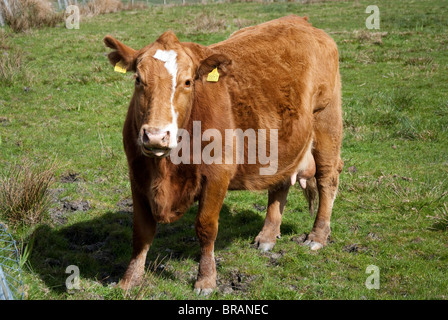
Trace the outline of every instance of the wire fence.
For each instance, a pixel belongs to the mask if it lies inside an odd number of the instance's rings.
[[[47,10],[52,10],[52,12],[61,13],[67,9],[70,5],[75,5],[81,8],[101,4],[101,6],[108,6],[112,7],[117,5],[117,3],[124,8],[138,8],[163,5],[178,5],[201,4],[215,3],[252,1],[255,2],[300,2],[305,3],[314,0],[0,0],[0,27],[4,27],[8,22],[8,18],[20,16],[27,10],[29,11],[33,7],[47,8]],[[29,13],[29,15],[33,16],[37,15],[34,13]]]
[[[120,0],[124,4],[131,4],[132,6],[140,4],[146,4],[147,6],[156,5],[175,5],[198,4],[218,3],[231,2],[284,2],[301,2],[305,0]],[[64,10],[68,5],[86,5],[90,1],[95,1],[93,0],[57,0],[57,6],[60,10]]]
[[[0,223],[0,300],[8,300],[23,299],[23,286],[19,255],[15,241],[7,231],[6,227]]]
[[[112,12],[113,8],[119,5],[123,8],[138,8],[162,5],[175,5],[198,4],[202,4],[219,2],[223,2],[228,0],[0,0],[0,27],[4,27],[12,17],[22,16],[24,12],[34,9],[31,7],[45,8],[54,12],[64,12],[70,5],[75,5],[81,8],[90,6],[91,7],[97,6],[105,8],[104,7],[109,6]],[[105,12],[109,12],[106,8]]]

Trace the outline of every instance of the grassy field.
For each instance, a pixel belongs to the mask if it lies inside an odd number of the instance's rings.
[[[68,30],[63,25],[19,34],[0,28],[0,132],[0,171],[7,175],[11,164],[56,162],[51,205],[42,222],[31,225],[13,225],[3,212],[0,217],[29,256],[22,261],[25,299],[198,299],[193,291],[199,255],[199,247],[193,227],[197,207],[192,207],[179,222],[161,226],[148,256],[148,272],[143,286],[125,294],[113,286],[122,275],[130,258],[132,213],[126,161],[122,147],[121,130],[133,88],[132,75],[115,73],[107,60],[103,38],[107,33],[137,49],[153,41],[167,29],[173,30],[182,41],[193,41],[206,45],[226,39],[234,30],[293,13],[308,16],[313,25],[328,32],[338,43],[343,86],[344,140],[342,154],[345,165],[332,218],[332,233],[329,245],[316,253],[298,244],[300,236],[310,231],[314,220],[308,215],[306,203],[299,189],[291,188],[281,230],[283,235],[271,253],[260,253],[250,244],[263,226],[268,192],[228,192],[221,212],[219,232],[215,250],[219,289],[207,299],[448,299],[448,256],[447,209],[448,197],[448,1],[423,1],[376,1],[381,17],[380,30],[367,30],[365,21],[369,14],[364,11],[371,1],[337,1],[307,4],[289,3],[230,3],[190,6],[152,7],[144,10],[119,12],[81,20],[80,30]],[[65,284],[68,265],[77,265],[80,271],[80,289],[67,290]],[[368,265],[378,266],[380,274],[380,288],[368,290],[366,284]]]

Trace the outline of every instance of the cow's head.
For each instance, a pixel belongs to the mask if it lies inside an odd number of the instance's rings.
[[[164,157],[169,155],[171,149],[177,147],[178,128],[184,128],[190,116],[194,95],[195,82],[200,81],[217,66],[221,75],[225,74],[230,61],[225,55],[215,53],[205,47],[191,43],[181,43],[172,32],[168,31],[163,34],[153,43],[137,51],[127,46],[110,36],[105,36],[104,41],[107,46],[115,50],[108,55],[109,60],[114,67],[119,61],[126,70],[135,72],[135,84],[134,95],[130,106],[133,110],[135,124],[138,128],[138,143],[144,155],[152,157]]]

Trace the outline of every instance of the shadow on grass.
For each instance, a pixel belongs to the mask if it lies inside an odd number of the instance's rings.
[[[94,279],[106,284],[113,282],[124,272],[126,265],[125,257],[130,256],[130,245],[132,237],[132,216],[130,212],[118,211],[116,212],[108,212],[100,217],[89,220],[55,228],[45,225],[38,227],[30,237],[34,237],[34,244],[29,260],[32,270],[37,273],[50,289],[59,293],[66,291],[65,281],[71,273],[65,273],[68,266],[73,265],[79,267],[80,277]]]
[[[108,212],[101,216],[93,219],[55,228],[45,225],[38,227],[33,234],[34,240],[34,245],[29,261],[33,271],[39,275],[49,288],[57,293],[61,293],[66,291],[65,281],[71,273],[66,273],[66,268],[71,265],[76,265],[79,269],[81,279],[92,279],[106,285],[119,281],[125,271],[130,258],[132,247],[132,212],[125,211]],[[197,206],[193,206],[181,219],[174,223],[165,225],[159,225],[155,239],[148,253],[147,265],[167,257],[171,260],[182,260],[190,258],[199,261],[200,251],[194,228]],[[232,214],[228,206],[224,203],[220,215],[218,236],[215,246],[215,251],[222,250],[239,238],[244,240],[254,238],[262,228],[264,222],[265,212],[259,213],[254,210],[248,210]],[[295,231],[293,227],[285,223],[282,227],[282,234],[288,234]],[[164,274],[170,278],[170,274]]]

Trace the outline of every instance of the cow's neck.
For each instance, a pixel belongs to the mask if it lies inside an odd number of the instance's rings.
[[[192,165],[185,165],[183,164],[175,165],[167,158],[161,159],[151,159],[155,167],[151,174],[151,182],[149,188],[149,198],[153,215],[158,222],[165,223],[173,222],[180,218],[188,209],[193,203],[200,188],[200,176],[196,167]]]

